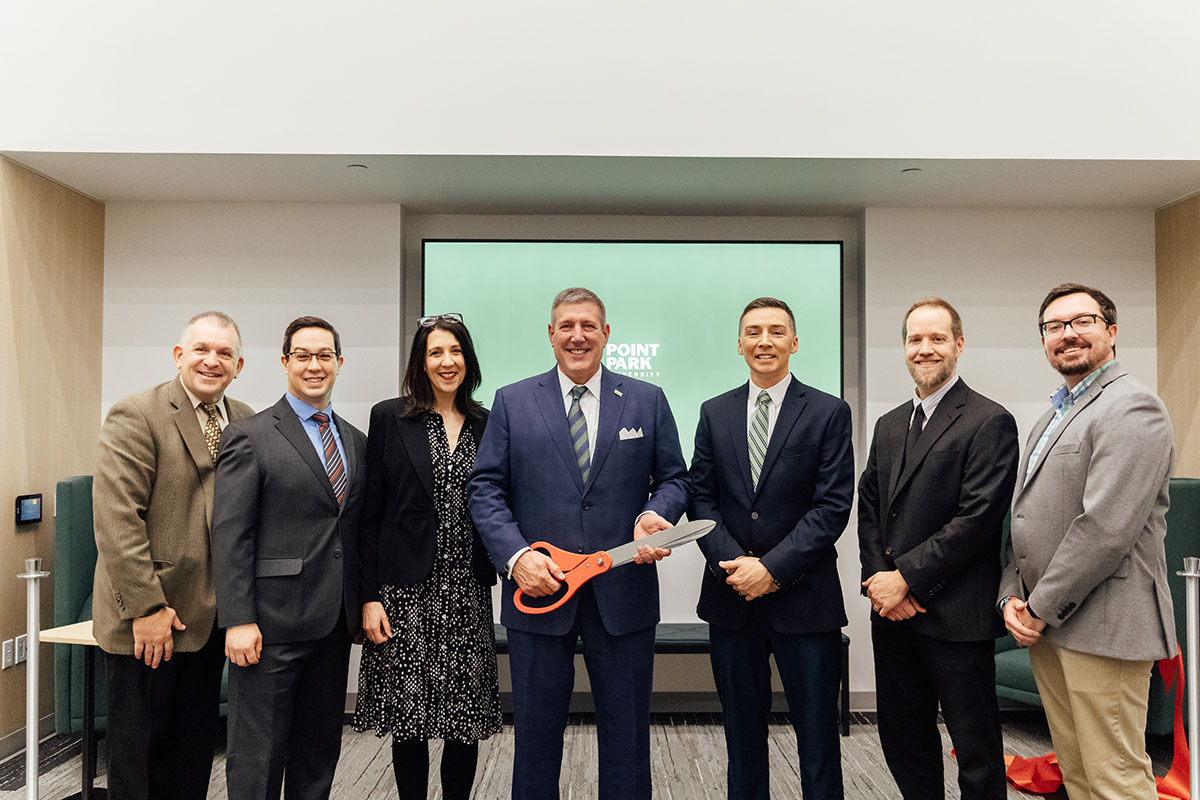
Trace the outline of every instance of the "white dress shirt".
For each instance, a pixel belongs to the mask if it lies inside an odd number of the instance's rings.
[[[768,418],[767,441],[769,442],[778,417],[781,406],[792,378],[789,372],[785,377],[772,386],[765,388],[772,402],[768,406]],[[750,428],[757,410],[758,397],[763,388],[758,386],[751,380],[749,384],[747,406],[747,440],[749,436]]]

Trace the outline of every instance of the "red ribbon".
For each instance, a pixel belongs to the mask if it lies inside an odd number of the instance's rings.
[[[1166,775],[1155,779],[1159,800],[1189,800],[1189,751],[1182,715],[1184,684],[1182,657],[1181,651],[1175,658],[1159,660],[1158,665],[1167,691],[1177,681],[1173,733],[1174,752],[1170,769]],[[1050,753],[1036,758],[1027,758],[1005,755],[1008,782],[1018,789],[1037,794],[1053,794],[1062,784],[1062,775],[1055,753]]]

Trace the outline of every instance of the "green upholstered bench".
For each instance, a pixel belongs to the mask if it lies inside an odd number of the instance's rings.
[[[655,654],[707,654],[709,650],[708,623],[659,623],[656,629],[655,640]],[[840,728],[843,736],[849,736],[850,713],[849,670],[849,638],[844,632],[841,636],[842,644],[841,677],[840,684]],[[496,652],[502,654],[507,653],[508,646],[506,629],[501,624],[495,624]],[[582,642],[576,642],[576,653],[582,653]]]

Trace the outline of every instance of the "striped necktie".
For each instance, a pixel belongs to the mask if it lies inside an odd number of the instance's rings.
[[[347,485],[347,477],[343,462],[334,437],[328,416],[323,413],[314,413],[311,418],[318,423],[324,458],[325,467],[334,493],[338,503],[342,503]]]
[[[587,386],[577,385],[571,389],[572,402],[568,414],[569,429],[574,451],[584,484],[586,484],[590,474],[590,457],[587,424],[580,405],[580,399],[587,390]]]
[[[206,445],[214,463],[216,462],[220,444],[221,434],[221,430],[217,413],[217,408],[216,404],[201,403],[201,407],[207,413],[207,419],[204,429],[204,436]]]
[[[765,390],[761,390],[757,398],[757,407],[749,429],[748,441],[752,482],[753,488],[757,490],[768,442],[768,427],[769,407],[771,400],[769,393]]]

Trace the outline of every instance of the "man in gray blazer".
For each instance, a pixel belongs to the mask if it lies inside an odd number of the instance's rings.
[[[1144,740],[1150,674],[1154,661],[1173,656],[1177,650],[1163,544],[1173,446],[1172,426],[1160,398],[1126,372],[1115,359],[1117,330],[1115,305],[1102,291],[1078,284],[1064,284],[1050,291],[1040,307],[1039,326],[1047,359],[1066,381],[1030,434],[1013,503],[1009,564],[1002,579],[998,604],[1008,629],[1019,643],[1030,647],[1030,657],[1068,794],[1073,798],[1157,798]]]
[[[212,515],[214,462],[225,425],[253,414],[249,406],[224,396],[243,366],[241,336],[232,318],[210,310],[191,318],[173,351],[178,377],[116,402],[102,427],[93,491],[94,529],[98,555],[94,579],[93,634],[106,654],[108,686],[108,791],[113,798],[177,798],[201,800],[206,797],[217,730],[224,633],[216,625],[209,522]]]
[[[213,529],[218,616],[226,631],[225,650],[230,659],[228,743],[226,771],[229,797],[239,800],[278,798],[286,775],[288,798],[328,798],[340,749],[350,644],[361,628],[358,594],[357,527],[365,481],[365,436],[331,409],[332,389],[343,362],[338,332],[327,321],[312,316],[295,319],[284,333],[282,362],[288,379],[288,392],[273,407],[229,428],[217,464]]]

